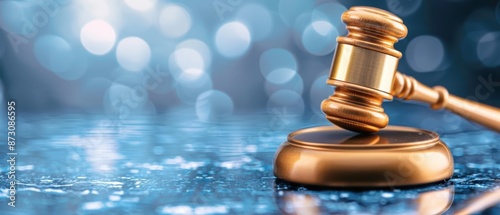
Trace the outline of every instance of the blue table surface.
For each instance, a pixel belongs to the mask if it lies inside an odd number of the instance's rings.
[[[157,116],[131,115],[119,120],[109,116],[86,114],[35,114],[19,113],[17,124],[17,177],[16,209],[8,206],[8,182],[7,175],[8,163],[3,160],[0,176],[1,181],[0,204],[1,214],[213,214],[410,214],[425,213],[425,208],[434,207],[439,211],[451,214],[462,209],[475,199],[500,187],[500,134],[481,128],[445,111],[435,112],[422,107],[409,108],[387,108],[392,124],[412,126],[437,131],[453,153],[455,164],[454,176],[449,180],[428,185],[408,188],[352,190],[348,189],[316,188],[288,183],[275,178],[272,171],[275,151],[289,133],[300,128],[330,124],[323,118],[314,114],[298,117],[277,109],[258,113],[236,113],[231,117],[211,122],[202,122],[197,119],[194,110],[171,111]],[[500,205],[483,209],[481,214],[500,214]],[[6,159],[7,147],[1,145],[2,160]],[[6,131],[2,130],[1,134],[6,139]]]

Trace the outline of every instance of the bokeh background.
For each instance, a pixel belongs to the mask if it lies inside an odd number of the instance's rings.
[[[500,1],[490,0],[227,0],[0,0],[0,115],[0,124],[7,125],[6,101],[16,100],[17,205],[13,210],[7,204],[8,189],[0,189],[0,214],[219,214],[278,213],[280,209],[292,213],[320,209],[319,213],[372,214],[416,214],[423,196],[431,197],[435,202],[450,204],[451,199],[445,195],[428,194],[444,191],[454,198],[449,213],[455,213],[469,201],[498,188],[500,152],[497,135],[448,112],[430,110],[427,106],[401,101],[386,102],[384,106],[392,124],[417,127],[438,132],[452,151],[455,167],[453,178],[445,182],[416,188],[385,190],[318,190],[289,184],[273,176],[273,159],[277,149],[291,131],[306,127],[329,123],[320,111],[320,102],[334,91],[326,82],[338,36],[346,34],[345,26],[340,22],[341,13],[351,6],[364,5],[386,9],[401,17],[410,30],[407,38],[397,43],[395,47],[403,53],[398,69],[428,85],[443,85],[457,95],[500,107]],[[8,172],[6,167],[0,169],[0,187],[9,187]],[[482,213],[500,215],[498,206]],[[8,148],[0,145],[0,152],[7,152]]]
[[[135,113],[160,114],[179,109],[190,109],[201,120],[212,120],[238,112],[268,111],[284,107],[289,114],[322,116],[318,104],[333,91],[325,83],[335,48],[337,36],[346,34],[345,26],[340,21],[341,13],[351,6],[364,5],[377,7],[391,11],[403,19],[409,30],[408,37],[396,44],[396,48],[404,54],[398,66],[401,71],[416,78],[427,85],[444,85],[451,93],[500,107],[500,5],[499,1],[447,0],[434,1],[412,0],[361,1],[333,0],[275,0],[184,0],[180,1],[142,0],[43,0],[1,0],[0,5],[0,61],[1,99],[6,100],[15,99],[19,111],[48,113],[52,112],[101,113],[122,116]]]

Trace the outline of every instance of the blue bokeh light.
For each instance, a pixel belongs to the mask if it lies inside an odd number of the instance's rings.
[[[200,53],[196,50],[188,48],[180,48],[182,49],[177,49],[173,54],[175,61],[175,62],[179,68],[183,70],[194,69],[203,69],[205,68],[204,64],[204,60]]]
[[[314,7],[314,1],[294,0],[280,0],[279,3],[279,13],[281,18],[284,23],[290,26],[293,26],[295,22],[297,17],[303,13],[311,12]]]
[[[291,80],[296,74],[297,73],[293,70],[285,68],[281,68],[272,71],[267,75],[266,80],[272,83],[273,84],[283,84]]]
[[[479,41],[477,45],[477,54],[479,58],[479,59],[483,64],[484,65],[488,67],[493,67],[500,66],[500,32],[491,32],[484,34],[479,40]]]
[[[405,54],[406,60],[411,68],[415,71],[420,72],[431,72],[436,71],[443,62],[445,55],[445,51],[444,46],[440,39],[433,36],[426,35],[422,35],[411,40],[406,49]]]
[[[85,20],[88,21],[95,19],[100,19],[105,20],[114,25],[114,26],[119,24],[123,22],[123,21],[120,17],[122,11],[118,9],[117,5],[117,1],[88,0],[76,0],[71,2],[75,4],[70,4],[71,6],[75,6],[75,12],[80,20],[83,21]]]
[[[58,108],[93,112],[103,110],[102,99],[113,83],[131,88],[144,85],[143,80],[155,87],[147,89],[148,99],[144,103],[141,110],[153,110],[146,105],[151,104],[162,113],[174,107],[194,107],[198,96],[205,92],[216,89],[231,96],[235,111],[242,108],[264,108],[271,97],[279,92],[291,92],[292,100],[297,93],[304,103],[304,114],[311,110],[315,115],[322,115],[319,109],[320,102],[331,93],[331,88],[321,80],[328,74],[336,44],[336,37],[346,35],[346,26],[341,21],[341,14],[348,8],[356,4],[350,2],[286,0],[274,1],[224,1],[225,11],[215,11],[213,2],[169,2],[154,0],[128,0],[22,1],[6,0],[0,2],[0,27],[4,30],[0,42],[0,57],[3,61],[2,81],[7,84],[6,93],[17,92],[12,95],[37,95],[38,100],[21,96],[20,101],[26,103],[25,107]],[[373,6],[388,10],[402,17],[409,30],[409,36],[394,46],[404,54],[397,67],[404,73],[415,76],[424,83],[439,84],[434,82],[448,76],[450,92],[466,94],[474,91],[475,83],[464,85],[467,80],[478,82],[478,75],[497,74],[499,47],[498,29],[500,18],[500,3],[469,3],[472,7],[457,11],[450,6],[466,3],[462,1],[446,1],[441,4],[464,17],[462,23],[427,9],[437,7],[439,3],[418,1],[386,1],[372,2]],[[51,104],[40,102],[48,100],[40,92],[50,90]],[[32,82],[23,77],[31,77],[38,81],[28,88],[22,86]],[[451,30],[435,27],[449,21]],[[19,44],[12,44],[12,36],[22,40]],[[90,90],[91,83],[101,83],[96,85],[97,90]],[[87,103],[77,103],[80,95]],[[70,86],[69,91],[61,91],[65,86]],[[38,26],[32,20],[39,17]],[[453,77],[450,72],[461,74]]]
[[[103,103],[106,113],[113,115],[117,117],[121,120],[126,119],[129,115],[146,113],[151,114],[156,112],[156,109],[150,100],[149,95],[140,85],[136,86],[129,86],[115,82],[113,82],[110,87],[106,91],[105,95],[103,98]]]
[[[55,73],[64,73],[68,71],[71,67],[75,59],[72,48],[68,42],[62,38],[54,35],[44,35],[37,38],[34,45],[34,50],[35,56],[38,62],[45,68]]]
[[[416,12],[420,7],[421,6],[422,0],[386,0],[386,3],[389,10],[393,13],[397,15],[405,17],[410,15]]]
[[[294,70],[283,69],[273,70],[277,73],[283,76],[277,77],[276,76],[274,82],[280,82],[278,83],[274,83],[270,80],[267,80],[265,84],[265,89],[268,95],[271,95],[280,90],[288,90],[293,91],[299,94],[302,94],[304,89],[304,82],[300,74],[293,71]],[[282,72],[286,72],[284,75],[279,73],[284,73]]]
[[[201,56],[203,61],[203,65],[202,67],[198,67],[194,66],[194,68],[206,69],[210,68],[212,61],[212,53],[210,49],[206,43],[198,39],[189,39],[181,42],[176,46],[176,50],[179,50],[185,48],[191,49],[195,51]]]
[[[193,105],[195,104],[198,97],[202,93],[209,90],[213,89],[213,84],[211,79],[208,74],[201,72],[196,72],[201,75],[190,75],[188,71],[188,73],[182,73],[177,80],[176,91],[178,97],[184,104]]]
[[[335,49],[336,45],[336,40],[337,36],[339,36],[338,32],[334,26],[330,23],[321,19],[320,21],[315,21],[308,26],[305,30],[302,36],[302,43],[305,49],[310,53],[314,55],[322,56],[331,53]]]
[[[269,11],[264,7],[260,5],[251,3],[242,7],[238,12],[235,18],[246,25],[251,33],[253,39],[256,41],[262,40],[268,37],[271,32],[274,25],[273,23],[273,19]],[[258,14],[258,16],[255,15]]]
[[[119,113],[121,110],[120,106],[124,103],[125,99],[130,98],[129,95],[131,95],[132,90],[133,89],[129,87],[121,84],[116,83],[112,83],[106,91],[104,97],[102,98],[103,102],[104,110],[105,108],[106,113],[111,114]],[[144,101],[144,98],[140,100]]]
[[[325,84],[328,79],[328,75],[325,75],[318,77],[313,83],[310,89],[309,95],[310,99],[309,103],[312,111],[318,116],[323,117],[325,117],[324,116],[323,112],[322,112],[319,104],[325,99],[332,95],[334,91],[332,86]]]
[[[142,78],[145,74],[142,72],[130,72],[127,70],[121,67],[117,67],[116,69],[112,71],[112,76],[116,78],[113,79],[113,83],[120,84],[125,86],[132,87],[141,86]]]
[[[234,109],[234,105],[232,99],[225,93],[221,91],[217,90],[209,90],[199,95],[196,101],[196,113],[198,117],[201,121],[209,121],[220,120],[220,119],[231,115]]]
[[[84,25],[80,32],[80,39],[83,46],[86,50],[93,54],[98,55],[103,55],[109,52],[113,47],[116,41],[116,32],[110,24],[105,21],[101,20],[94,20]]]
[[[179,79],[182,74],[189,70],[192,70],[186,74],[190,75],[195,75],[197,79],[198,76],[196,71],[203,71],[205,68],[205,63],[203,58],[201,54],[197,50],[189,48],[181,48],[174,51],[169,58],[170,71],[174,77],[174,78]]]
[[[215,44],[220,54],[226,57],[230,58],[234,58],[239,57],[246,53],[250,46],[251,42],[251,36],[249,31],[247,27],[243,23],[239,22],[231,22],[227,23],[220,27],[216,34],[215,39]]]
[[[159,17],[158,26],[164,35],[170,38],[176,38],[182,36],[187,33],[190,29],[192,24],[192,20],[190,15],[188,11],[183,7],[178,5],[171,4],[165,6],[162,10]]]
[[[116,53],[116,57],[119,64],[124,68],[131,71],[139,71],[145,68],[149,64],[151,57],[151,50],[149,46],[145,41],[138,37],[127,37],[120,41],[117,46]]]
[[[279,69],[288,69],[296,71],[298,66],[295,56],[287,50],[281,49],[275,48],[277,49],[271,49],[264,52],[260,57],[259,66],[260,64],[260,70],[262,74],[265,78],[273,71]]]
[[[288,90],[280,90],[271,95],[267,103],[267,110],[271,113],[278,111],[282,111],[287,114],[295,115],[299,116],[303,114],[305,109],[304,108],[304,102],[300,94],[294,91]]]
[[[340,35],[344,35],[347,31],[344,24],[342,22],[341,17],[342,13],[346,11],[348,9],[343,5],[342,4],[335,2],[331,2],[333,3],[328,3],[322,4],[318,6],[312,11],[311,18],[311,22],[322,21],[326,21],[333,25],[337,31]],[[316,29],[320,32],[322,30]]]
[[[87,72],[89,66],[88,64],[88,60],[87,56],[83,55],[80,55],[77,53],[74,61],[73,62],[70,68],[66,72],[60,73],[56,73],[58,76],[66,80],[77,80],[84,76]]]
[[[33,20],[28,19],[32,13],[32,7],[33,5],[28,2],[22,1],[15,1],[9,0],[7,1],[0,1],[0,27],[6,31],[10,33],[27,36],[33,32],[30,29],[34,28],[29,26],[33,26]]]
[[[138,11],[146,11],[150,10],[156,5],[157,1],[158,0],[125,0],[125,3],[131,8]]]

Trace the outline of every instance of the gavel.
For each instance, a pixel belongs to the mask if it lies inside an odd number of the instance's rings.
[[[424,85],[413,78],[397,72],[398,61],[403,55],[393,47],[395,42],[407,36],[407,29],[400,18],[386,11],[370,7],[353,7],[342,14],[342,21],[347,25],[348,35],[337,37],[337,47],[334,55],[329,78],[326,83],[335,87],[334,94],[322,102],[321,108],[330,122],[345,129],[361,133],[374,133],[387,126],[389,119],[381,105],[384,100],[391,100],[395,97],[401,99],[418,101],[429,103],[432,109],[447,109],[463,117],[500,133],[500,109],[468,100],[449,94],[445,87],[438,86],[431,88]]]

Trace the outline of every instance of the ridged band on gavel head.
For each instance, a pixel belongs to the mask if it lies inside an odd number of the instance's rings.
[[[389,12],[377,8],[369,7],[353,7],[342,14],[342,21],[347,25],[348,35],[345,37],[338,37],[337,42],[347,44],[391,55],[397,58],[401,58],[402,54],[398,51],[394,49],[393,45],[400,39],[406,37],[407,33],[407,29],[400,18]]]
[[[389,119],[381,106],[384,94],[381,92],[374,90],[368,91],[361,87],[347,83],[338,82],[335,90],[335,94],[324,100],[321,104],[321,109],[325,114],[327,119],[334,124],[345,129],[362,133],[373,133],[379,131],[380,128],[387,126]]]
[[[338,45],[334,56],[329,79],[327,83],[336,87],[334,94],[322,102],[321,107],[327,119],[336,125],[349,130],[364,133],[373,133],[386,126],[389,120],[381,106],[384,99],[392,100],[391,92],[399,58],[403,55],[393,47],[394,43],[406,36],[407,30],[401,19],[386,11],[369,7],[352,7],[342,15],[343,22],[347,25],[348,36],[337,38]]]
[[[395,50],[393,46],[399,39],[405,37],[407,33],[407,29],[400,18],[386,11],[380,9],[368,7],[352,7],[342,15],[343,22],[347,25],[348,35],[344,37],[337,37],[338,44],[331,68],[330,79],[354,84],[388,93],[387,97],[392,98],[390,94],[399,59],[402,55],[399,51]],[[335,85],[330,80],[328,84]]]

